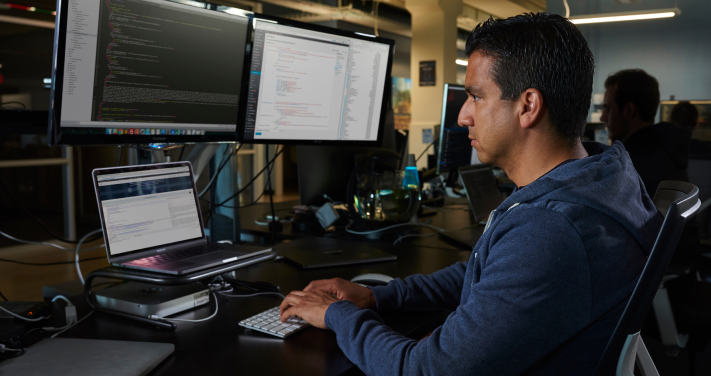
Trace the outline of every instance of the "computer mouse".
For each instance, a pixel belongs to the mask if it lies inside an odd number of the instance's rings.
[[[383,286],[387,284],[395,278],[383,274],[373,273],[368,273],[366,274],[359,275],[351,279],[352,282],[358,283],[363,285],[372,286]]]

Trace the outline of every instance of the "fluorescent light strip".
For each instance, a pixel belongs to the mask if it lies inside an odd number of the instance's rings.
[[[575,19],[571,20],[572,23],[577,24],[589,24],[594,23],[615,22],[637,20],[668,18],[676,16],[674,12],[665,12],[661,13],[638,15],[621,16],[607,17],[587,18],[583,19]]]
[[[456,61],[455,61],[457,65],[468,66],[468,61],[466,60],[460,59],[456,59]]]

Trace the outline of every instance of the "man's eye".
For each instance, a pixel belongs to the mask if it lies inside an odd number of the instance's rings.
[[[479,100],[480,98],[477,96],[472,95],[472,97],[471,95],[473,101],[475,102]]]

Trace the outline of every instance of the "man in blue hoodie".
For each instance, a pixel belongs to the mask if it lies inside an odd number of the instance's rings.
[[[557,14],[526,14],[503,20],[489,20],[474,29],[467,42],[468,66],[465,84],[469,97],[459,116],[459,125],[469,127],[469,138],[481,161],[502,167],[518,187],[491,215],[484,233],[467,263],[459,263],[427,276],[415,275],[370,290],[340,279],[313,282],[302,291],[292,291],[281,305],[282,320],[296,314],[317,327],[333,329],[346,356],[368,375],[431,374],[456,375],[591,375],[634,287],[661,225],[661,217],[647,195],[627,153],[619,142],[611,146],[581,143],[591,96],[594,62],[586,41],[574,25]],[[375,311],[445,308],[453,311],[442,326],[420,342],[405,337],[388,328]]]

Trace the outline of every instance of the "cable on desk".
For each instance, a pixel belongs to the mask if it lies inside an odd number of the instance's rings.
[[[407,226],[413,226],[424,227],[443,232],[448,231],[431,225],[419,223],[407,223],[392,225],[381,229],[369,231],[361,232],[350,230],[349,228],[353,222],[351,222],[344,228],[348,233],[360,235],[366,235],[375,233],[379,232],[398,227]]]
[[[75,249],[66,248],[56,244],[52,243],[45,242],[31,241],[20,239],[10,235],[0,230],[0,235],[12,240],[22,243],[28,244],[45,245],[54,247],[63,250],[71,252],[75,252]],[[105,246],[105,244],[101,244],[103,245],[96,246],[89,248],[81,250],[83,252],[101,248]],[[79,242],[74,242],[77,243]]]
[[[0,258],[0,262],[5,262],[18,264],[22,265],[37,266],[52,266],[57,265],[74,264],[76,261],[67,261],[47,263],[32,263],[19,261]],[[91,261],[95,260],[104,259],[107,257],[104,256],[100,257],[95,257],[79,260],[79,262]]]
[[[196,320],[182,319],[174,319],[166,318],[154,315],[150,315],[149,318],[153,319],[157,319],[169,321],[186,322],[203,322],[211,319],[216,316],[219,310],[219,304],[217,300],[216,296],[214,292],[212,292],[213,299],[215,302],[216,308],[214,313],[210,316],[206,318]]]
[[[11,311],[10,311],[5,308],[0,306],[0,310],[1,310],[19,319],[31,322],[37,322],[46,319],[51,318],[51,315],[45,317],[41,317],[32,319],[21,316],[16,314]]]
[[[77,245],[75,255],[75,264],[78,275],[83,286],[84,284],[84,280],[83,276],[81,272],[79,261],[79,253],[81,245],[88,237],[96,233],[103,232],[103,227],[102,229],[98,229],[90,232],[85,235],[85,236],[81,238]]]
[[[77,325],[83,321],[91,315],[94,311],[92,310],[84,317],[72,325],[56,333],[49,338],[54,338],[59,335]]]
[[[217,292],[221,295],[227,297],[238,298],[242,298],[258,296],[263,295],[276,295],[282,298],[283,299],[285,299],[285,296],[279,293],[275,292],[261,292],[252,294],[242,295],[234,295],[226,294],[219,292]]]

